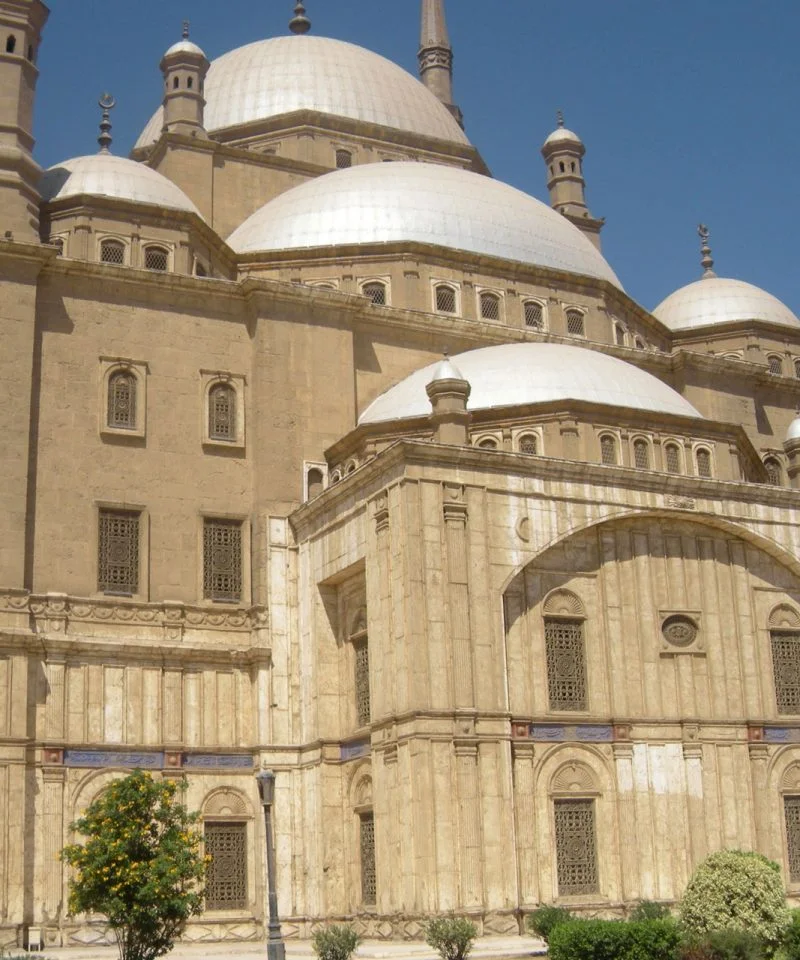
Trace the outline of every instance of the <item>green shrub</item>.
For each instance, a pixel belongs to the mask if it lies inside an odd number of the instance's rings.
[[[349,960],[360,942],[360,937],[351,926],[346,924],[340,925],[333,924],[318,930],[312,936],[312,946],[315,952],[321,960]]]
[[[791,911],[791,918],[790,923],[785,932],[783,943],[783,951],[785,960],[800,960],[800,910],[795,909]]]
[[[764,946],[758,938],[749,932],[735,929],[715,931],[704,937],[690,936],[683,943],[679,960],[763,960],[765,955]]]
[[[655,919],[631,922],[600,920],[574,921],[557,925],[552,931],[548,946],[549,960],[678,960],[681,938],[679,926],[673,919]]]
[[[776,863],[757,853],[730,850],[714,853],[699,865],[689,883],[680,906],[680,917],[688,932],[702,939],[714,932],[725,930],[745,931],[760,939],[770,954],[780,944],[790,921],[780,870]]]
[[[635,922],[647,920],[667,919],[672,916],[670,908],[664,904],[654,901],[642,900],[630,912],[628,919]]]
[[[425,928],[425,941],[438,952],[442,960],[465,960],[471,950],[477,931],[475,925],[469,919],[453,917],[454,918],[438,918],[430,921]]]
[[[563,923],[573,921],[577,919],[568,909],[553,906],[542,906],[526,916],[526,927],[530,933],[548,942],[552,930],[557,926]]]

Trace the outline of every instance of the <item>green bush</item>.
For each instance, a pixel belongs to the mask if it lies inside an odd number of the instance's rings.
[[[360,942],[360,938],[356,931],[349,925],[339,925],[333,924],[318,930],[312,936],[312,946],[315,952],[321,960],[349,960]]]
[[[471,950],[477,931],[475,925],[469,919],[453,917],[454,918],[438,918],[430,921],[425,928],[425,941],[438,952],[442,960],[465,960]]]
[[[681,936],[678,924],[672,919],[656,919],[631,922],[600,920],[574,921],[557,925],[552,931],[548,946],[549,960],[678,960]]]
[[[715,931],[704,937],[690,936],[684,942],[681,949],[680,960],[763,960],[765,954],[764,947],[759,938],[748,932],[734,929]]]
[[[549,941],[551,931],[557,926],[578,919],[568,909],[553,906],[542,906],[526,916],[526,927],[531,934],[539,937],[545,941]]]
[[[680,917],[687,931],[701,939],[712,933],[725,930],[746,931],[763,942],[768,953],[772,953],[782,941],[790,920],[780,870],[776,863],[758,853],[731,850],[714,853],[699,865],[689,883],[680,906]]]
[[[628,919],[635,922],[647,920],[669,919],[672,915],[669,907],[661,903],[654,901],[642,900],[631,911]]]

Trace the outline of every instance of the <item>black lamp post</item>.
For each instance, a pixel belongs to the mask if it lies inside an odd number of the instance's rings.
[[[285,946],[282,935],[278,913],[277,897],[275,883],[276,868],[272,826],[272,811],[275,789],[275,773],[269,769],[258,773],[256,777],[263,809],[265,826],[268,892],[268,911],[269,917],[268,928],[267,951],[268,960],[285,960]]]

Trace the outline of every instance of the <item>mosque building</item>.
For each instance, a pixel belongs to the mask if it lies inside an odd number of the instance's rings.
[[[273,770],[277,898],[285,938],[306,938],[320,921],[348,918],[365,937],[417,937],[426,918],[451,913],[472,916],[483,933],[516,933],[526,912],[542,903],[616,915],[641,898],[674,903],[700,859],[723,846],[759,850],[780,863],[789,893],[800,893],[800,370],[800,319],[766,290],[715,274],[707,228],[701,227],[701,275],[652,310],[633,301],[600,250],[603,222],[586,205],[583,141],[560,121],[541,147],[550,206],[491,177],[456,104],[443,0],[423,0],[418,79],[367,49],[315,35],[301,2],[285,36],[256,41],[210,61],[188,30],[162,57],[163,99],[127,159],[112,152],[112,97],[103,96],[99,151],[40,170],[31,133],[39,47],[48,12],[41,0],[0,0],[0,396],[5,424],[0,452],[0,944],[80,945],[108,939],[102,919],[68,914],[66,869],[58,859],[72,822],[113,779],[136,767],[187,780],[186,804],[199,811],[211,864],[203,914],[188,926],[189,940],[251,940],[265,936],[265,831],[255,774]]]

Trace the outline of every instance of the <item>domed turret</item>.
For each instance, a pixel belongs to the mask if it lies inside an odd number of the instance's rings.
[[[436,442],[454,445],[464,445],[468,443],[470,416],[467,406],[472,387],[457,367],[446,356],[437,365],[430,380],[426,385],[426,392],[431,403],[432,410],[430,419],[434,427],[434,438]]]
[[[182,39],[167,50],[160,64],[165,84],[165,92],[163,104],[163,129],[170,133],[176,133],[194,137],[207,138],[204,123],[205,100],[204,95],[205,80],[210,64],[203,50],[189,39],[189,22],[184,20]]]
[[[787,471],[791,487],[797,489],[800,485],[800,410],[798,410],[795,417],[789,426],[783,446],[787,459]]]

